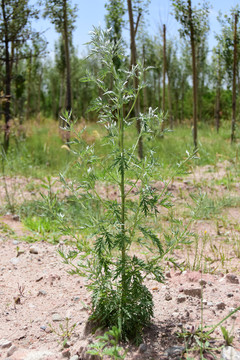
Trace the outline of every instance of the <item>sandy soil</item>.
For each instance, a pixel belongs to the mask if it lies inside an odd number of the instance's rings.
[[[59,359],[76,355],[75,359],[90,359],[85,353],[87,345],[94,340],[94,336],[86,330],[86,325],[89,314],[90,296],[86,288],[86,279],[68,274],[67,269],[57,251],[61,243],[55,246],[43,241],[32,244],[24,242],[24,238],[30,231],[25,229],[17,217],[13,218],[10,214],[0,217],[0,224],[6,224],[8,228],[14,230],[14,235],[2,226],[0,231],[0,358],[16,360],[35,359]],[[191,228],[203,238],[207,234],[209,242],[203,252],[214,259],[210,274],[199,271],[191,271],[192,266],[182,272],[166,265],[166,283],[160,284],[148,278],[146,284],[153,294],[155,308],[152,324],[144,330],[143,343],[138,347],[127,344],[123,345],[128,349],[127,359],[158,359],[177,358],[168,348],[185,345],[176,333],[195,329],[202,323],[206,326],[213,326],[235,309],[240,306],[240,262],[236,252],[229,242],[234,236],[239,245],[239,232],[232,225],[239,223],[240,208],[228,208],[223,215],[229,220],[225,226],[216,227],[216,223],[211,221],[195,221]],[[182,182],[179,178],[171,185],[174,196],[179,194],[180,186],[186,193],[198,183],[205,181],[210,182],[226,175],[226,165],[213,168],[206,167],[199,169]],[[233,316],[229,317],[223,325],[234,335],[234,347],[240,351],[240,312],[236,312]],[[188,257],[189,265],[198,260],[193,249],[175,252],[180,263]],[[17,185],[14,193],[29,199],[35,195],[27,188],[28,180],[20,178],[21,191]],[[67,347],[63,350],[61,336],[56,334],[60,331],[59,324],[66,330],[67,322],[71,332]],[[213,334],[212,345],[217,347],[224,343],[219,326]],[[234,194],[239,193],[239,188],[236,183],[233,189]],[[0,193],[4,194],[3,184],[0,180]],[[39,357],[31,357],[34,351],[38,351]],[[4,338],[9,342],[6,346],[1,342]],[[226,255],[224,262],[221,256],[224,250]],[[218,359],[220,351],[214,351]],[[73,324],[77,325],[71,330]],[[15,179],[14,184],[19,182]],[[197,359],[197,355],[192,356]]]

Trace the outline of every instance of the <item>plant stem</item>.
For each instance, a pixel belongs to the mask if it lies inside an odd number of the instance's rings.
[[[126,284],[126,250],[125,227],[125,170],[124,166],[126,165],[122,164],[121,169],[121,180],[120,184],[121,202],[121,249],[122,271],[122,280],[121,278],[122,286],[121,302],[120,317],[120,323],[122,329],[123,310],[126,302],[126,291],[127,293]],[[121,155],[123,162],[124,152],[124,128],[123,109],[121,109],[120,115],[118,121],[119,119],[120,125],[120,131],[119,135],[120,139],[119,139]],[[122,330],[121,328],[120,331]]]

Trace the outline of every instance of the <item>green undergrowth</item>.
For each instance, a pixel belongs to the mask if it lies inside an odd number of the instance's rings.
[[[37,178],[43,178],[49,175],[54,176],[64,172],[66,177],[81,180],[82,175],[74,170],[74,163],[75,159],[72,153],[63,145],[64,143],[59,134],[58,123],[50,119],[47,119],[41,123],[37,124],[31,122],[28,126],[31,130],[29,135],[22,139],[16,138],[12,138],[10,148],[7,155],[5,169],[6,175],[18,175]],[[186,155],[187,150],[190,154],[193,150],[192,137],[192,131],[190,126],[186,124],[176,126],[173,131],[166,131],[162,137],[156,137],[154,140],[150,137],[144,137],[144,149],[146,154],[150,149],[156,152],[156,158],[161,169],[161,176],[166,179],[176,170],[177,164],[183,160]],[[182,168],[181,175],[190,171],[193,166],[201,166],[209,164],[213,165],[220,161],[228,160],[232,162],[239,168],[238,159],[239,147],[237,143],[231,146],[228,137],[230,127],[230,123],[226,122],[220,130],[220,134],[216,134],[215,129],[208,124],[200,125],[198,133],[199,137],[198,150],[198,159]],[[83,138],[86,143],[90,145],[95,143],[95,151],[101,158],[106,158],[109,153],[109,146],[105,144],[104,147],[102,140],[106,133],[98,123],[87,123]],[[126,129],[126,142],[127,146],[131,145],[136,134],[133,134],[134,128],[130,130]],[[159,175],[159,170],[153,177],[158,181]]]
[[[217,218],[221,214],[224,209],[232,207],[240,207],[240,196],[230,196],[227,194],[220,197],[212,197],[208,194],[204,192],[198,192],[200,193],[195,193],[189,194],[192,200],[194,205],[190,204],[188,206],[190,210],[186,215],[190,216],[196,220],[205,220]]]

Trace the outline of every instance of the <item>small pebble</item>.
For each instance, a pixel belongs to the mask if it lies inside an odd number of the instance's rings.
[[[199,279],[199,284],[202,286],[206,286],[207,284],[207,282],[205,280],[201,279],[200,281]]]
[[[168,292],[165,296],[165,300],[168,301],[172,300],[172,297]]]
[[[183,295],[178,295],[177,299],[177,303],[182,303],[186,301],[186,297]]]
[[[15,221],[20,221],[20,216],[15,214],[15,215],[12,216],[12,219]]]
[[[18,348],[14,345],[12,345],[9,349],[7,353],[7,357],[12,356],[10,355],[14,355],[12,354],[18,350]]]
[[[5,348],[10,348],[12,346],[12,342],[6,339],[0,339],[0,348],[4,349]]]
[[[181,356],[185,349],[184,347],[180,346],[171,346],[173,347],[169,347],[164,353],[164,356],[172,357]]]
[[[79,360],[79,359],[78,355],[75,355],[71,357],[70,360]]]
[[[224,360],[240,360],[240,351],[235,350],[233,347],[229,346],[222,348],[221,357],[221,359]]]
[[[188,289],[184,289],[183,291],[185,295],[188,295],[194,297],[201,298],[202,296],[202,289],[200,288],[192,288]]]
[[[237,276],[234,274],[227,274],[226,277],[227,282],[230,283],[235,284],[239,284],[239,280]]]
[[[44,330],[44,331],[48,328],[44,325],[43,325],[39,327],[41,328],[40,329]]]
[[[30,246],[29,252],[32,254],[38,254],[38,249],[37,248],[32,246],[31,248]]]
[[[141,353],[145,353],[147,350],[147,345],[144,343],[140,344],[140,345],[138,349],[138,352]]]
[[[13,257],[15,258],[11,258],[10,261],[13,265],[17,265],[19,262],[20,261],[19,258]]]
[[[62,352],[62,356],[66,358],[69,358],[70,356],[70,349],[64,349]]]
[[[56,321],[62,321],[62,316],[60,314],[56,313],[52,315],[52,321],[58,322]]]
[[[216,305],[217,309],[220,310],[224,310],[226,308],[226,304],[223,302],[218,302]]]
[[[44,290],[39,290],[37,297],[38,296],[46,296],[47,294],[48,293]]]

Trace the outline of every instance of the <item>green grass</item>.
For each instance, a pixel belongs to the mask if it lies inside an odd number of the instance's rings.
[[[12,139],[10,148],[7,156],[6,169],[6,173],[10,175],[20,175],[28,177],[43,178],[48,175],[55,176],[64,172],[68,178],[81,178],[81,174],[77,173],[73,171],[72,162],[76,160],[71,153],[64,148],[62,148],[63,142],[59,135],[58,124],[51,120],[47,120],[41,124],[28,124],[31,130],[29,135],[24,139],[20,140]],[[190,153],[193,151],[192,130],[190,126],[184,125],[176,127],[173,131],[165,133],[163,137],[153,140],[144,139],[144,147],[145,151],[154,150],[159,163],[160,173],[163,178],[170,176],[177,168],[177,164],[183,160],[186,156],[186,150]],[[225,123],[217,135],[214,128],[206,124],[201,124],[198,129],[199,149],[198,154],[200,158],[191,163],[191,166],[199,165],[214,164],[219,161],[227,160],[234,161],[238,156],[238,144],[231,145],[229,140],[230,136],[230,123]],[[108,146],[102,146],[100,138],[105,134],[104,128],[100,124],[92,123],[88,123],[84,138],[90,144],[96,139],[95,145],[97,153],[101,158],[105,158],[109,152]],[[127,144],[132,144],[137,133],[127,132],[126,137]],[[190,163],[181,172],[188,171]],[[159,177],[159,171],[157,171],[155,177]]]
[[[200,193],[202,192],[195,194],[191,194],[191,197],[193,201],[194,205],[189,205],[189,206],[191,210],[191,216],[196,220],[201,220],[205,219],[206,220],[216,218],[223,210],[223,209],[231,207],[236,207],[240,206],[240,198],[226,195],[221,197],[214,198],[210,197],[207,193]]]

